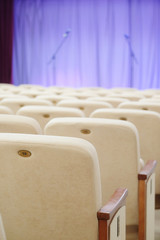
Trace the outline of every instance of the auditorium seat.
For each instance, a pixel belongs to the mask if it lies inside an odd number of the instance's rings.
[[[21,84],[17,87],[20,89],[25,90],[34,90],[45,91],[46,89],[46,88],[40,85],[28,84]]]
[[[57,105],[57,106],[64,107],[68,107],[77,108],[83,111],[86,117],[87,117],[95,110],[99,108],[111,108],[112,106],[112,105],[108,103],[95,101],[83,100],[64,100],[60,101]]]
[[[21,115],[31,117],[37,120],[43,130],[45,126],[51,119],[59,117],[84,117],[84,113],[80,110],[75,108],[64,107],[46,106],[26,106],[21,108],[20,108],[17,113],[17,115]]]
[[[150,159],[155,160],[157,161],[156,174],[156,194],[160,194],[160,149],[159,145],[160,141],[160,116],[158,113],[151,111],[147,111],[132,109],[99,109],[97,110],[91,114],[91,117],[95,118],[116,119],[123,120],[131,122],[135,125],[137,129],[139,134],[140,144],[140,152],[141,156],[145,163]]]
[[[132,101],[138,101],[143,98],[144,98],[144,96],[139,94],[140,93],[137,94],[133,92],[134,93],[127,93],[115,94],[111,94],[107,97],[110,97],[115,98],[113,97],[117,98],[121,98],[126,99]]]
[[[138,198],[139,200],[139,222],[139,233],[140,235],[139,240],[146,239],[141,237],[145,234],[145,227],[149,228],[151,238],[150,240],[154,239],[154,199],[155,192],[154,189],[154,174],[153,172],[157,161],[152,161],[147,164],[147,168],[149,171],[146,178],[143,173],[148,170],[142,171],[142,178],[139,182],[139,189],[143,185],[143,190],[138,193],[138,181],[137,177],[140,170],[140,164],[139,141],[137,130],[133,124],[129,122],[117,120],[111,120],[91,118],[69,118],[65,119],[61,118],[57,118],[50,121],[46,126],[44,132],[45,134],[50,135],[69,136],[83,138],[91,142],[95,147],[97,151],[100,165],[102,188],[102,200],[103,204],[115,188],[120,185],[128,189],[129,190],[129,194],[127,202],[127,223],[129,230],[133,226],[138,226]],[[150,198],[144,199],[143,192],[146,188],[145,184],[150,186],[152,181],[153,188],[151,194],[150,204],[148,204],[146,209],[144,206],[149,199]],[[148,212],[152,213],[149,219]],[[107,169],[109,169],[109,174],[106,174]]]
[[[139,91],[135,88],[127,87],[114,87],[109,90],[116,93],[122,93],[126,92],[129,93],[133,93]]]
[[[0,133],[16,133],[33,134],[42,134],[42,130],[38,122],[34,119],[30,117],[14,115],[2,114],[0,116]]]
[[[0,102],[0,106],[7,106],[9,108],[16,114],[17,111],[22,107],[32,105],[39,105],[50,106],[52,105],[51,102],[50,102],[46,100],[42,100],[34,99],[25,98],[21,97],[23,98],[11,98],[5,99]]]
[[[109,201],[108,205],[102,207],[101,194],[101,187],[99,165],[96,151],[92,144],[87,141],[78,138],[20,134],[4,134],[0,133],[0,150],[1,154],[0,163],[1,166],[0,171],[0,212],[2,216],[7,240],[61,240],[113,240],[118,239],[125,240],[125,200],[127,193],[126,189],[118,189]],[[106,175],[110,172],[108,168]]]
[[[17,94],[7,93],[3,93],[5,94],[0,94],[0,101],[4,100],[2,99],[15,98],[21,98],[23,97]],[[23,96],[25,98],[29,98],[27,96]]]
[[[154,97],[150,98],[145,99],[147,98],[139,100],[139,102],[144,102],[155,103],[153,102],[157,103],[155,102],[160,103],[160,96],[158,97],[152,96]],[[156,96],[157,96],[157,95],[156,94]]]
[[[147,112],[147,110],[154,111],[160,113],[160,103],[156,103],[158,102],[154,103],[145,101],[141,102],[143,101],[140,101],[136,102],[126,102],[122,103],[117,107],[119,108],[134,109],[146,110]]]
[[[0,114],[13,114],[13,111],[9,108],[5,106],[1,106],[0,104]]]
[[[63,96],[63,93],[70,91],[69,92],[75,91],[75,89],[73,88],[65,87],[61,87],[51,86],[47,88],[48,90],[49,91],[53,93],[53,94],[60,95],[62,94]]]
[[[109,97],[96,97],[88,98],[88,100],[97,101],[101,101],[109,103],[115,108],[121,103],[123,102],[127,102],[129,100],[122,98],[114,98],[107,96]]]
[[[152,89],[154,88],[150,89],[141,90],[141,92],[144,96],[148,98],[152,97],[157,94],[160,94],[160,90],[158,89]]]
[[[91,91],[77,92],[73,91],[75,92],[71,91],[72,92],[67,91],[66,93],[63,93],[63,96],[67,96],[74,97],[81,100],[84,100],[90,97],[96,97],[97,96],[96,92]]]
[[[19,96],[26,96],[30,98],[35,98],[40,95],[44,95],[45,91],[33,90],[22,90],[19,94]],[[48,94],[48,93],[49,92],[45,93]]]
[[[9,91],[7,90],[18,88],[12,84],[6,83],[0,83],[0,90]]]
[[[49,94],[51,95],[47,94],[49,95],[43,95],[37,96],[36,100],[37,99],[41,99],[49,101],[54,105],[57,105],[57,103],[63,100],[70,99],[76,99],[76,98],[63,95],[55,95],[51,94],[53,95]]]

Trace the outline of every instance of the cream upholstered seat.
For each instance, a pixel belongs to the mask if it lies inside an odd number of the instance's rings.
[[[60,101],[57,105],[58,106],[77,108],[83,111],[86,117],[90,115],[93,111],[99,108],[111,108],[112,106],[111,104],[103,102],[92,101],[86,100],[77,100],[73,99],[75,100],[64,100]]]
[[[63,96],[68,95],[66,96],[74,97],[81,100],[88,99],[86,98],[97,96],[96,92],[90,91],[77,92],[73,91],[75,92],[71,91],[73,92],[67,92],[63,94]]]
[[[156,174],[156,193],[160,195],[160,149],[159,145],[160,141],[160,116],[158,113],[151,111],[146,111],[134,109],[99,109],[92,113],[91,117],[97,118],[114,119],[118,119],[125,120],[131,122],[135,125],[137,129],[139,134],[140,144],[140,152],[141,156],[146,164],[148,160],[152,159],[157,161]]]
[[[109,89],[113,92],[118,93],[125,93],[123,92],[132,93],[137,92],[137,89],[136,88],[126,87],[116,87]]]
[[[57,103],[63,100],[68,99],[76,99],[76,98],[65,95],[59,95],[49,94],[51,95],[47,94],[49,95],[43,95],[37,96],[37,99],[42,99],[50,101],[53,105],[57,105]]]
[[[43,105],[48,106],[52,105],[51,102],[50,102],[46,100],[42,100],[32,99],[24,98],[22,95],[22,98],[11,98],[5,99],[0,102],[0,105],[5,106],[6,106],[11,109],[15,114],[21,107],[31,105]]]
[[[111,223],[111,235],[123,234],[119,238],[125,240],[125,223],[122,221],[125,219],[124,212],[126,207],[122,204],[118,204],[126,195],[126,190],[120,189],[116,192],[114,200],[110,201],[109,205],[99,210],[101,206],[101,190],[99,166],[97,155],[94,147],[88,142],[82,139],[65,137],[46,136],[42,135],[12,134],[4,134],[0,133],[0,150],[1,154],[0,163],[0,192],[1,196],[0,201],[0,210],[3,220],[7,240],[39,240],[43,239],[51,240],[55,239],[72,240],[95,240],[100,239],[113,240],[118,238],[108,238],[108,224],[106,219],[112,215],[116,221]],[[98,237],[98,222],[96,214],[98,210],[99,228],[99,239]],[[107,211],[113,209],[113,204],[117,212]],[[121,231],[117,231],[117,226]],[[105,226],[103,227],[102,221]],[[121,212],[123,213],[121,218]]]
[[[154,111],[160,113],[160,103],[156,102],[152,103],[154,102],[140,101],[138,102],[128,102],[122,103],[117,107],[121,108],[132,109],[147,110]]]
[[[17,114],[20,115],[31,117],[37,120],[39,123],[42,129],[44,129],[45,125],[52,119],[58,117],[84,117],[84,113],[80,110],[75,108],[59,107],[49,106],[27,106],[20,108]]]
[[[24,97],[25,98],[29,98],[26,96],[21,96],[17,94],[13,94],[9,93],[11,94],[7,93],[9,94],[6,93],[4,94],[0,94],[0,101],[5,100],[3,99],[14,98],[20,98]]]
[[[91,97],[93,98],[88,98],[88,100],[101,101],[109,103],[114,107],[117,107],[120,103],[128,101],[128,100],[123,98],[119,98],[105,97]]]
[[[3,114],[1,114],[0,117],[0,133],[17,133],[34,134],[42,134],[42,130],[38,122],[34,119],[29,117],[23,116]]]
[[[21,84],[17,87],[23,91],[24,90],[36,90],[39,91],[37,90],[41,91],[45,91],[46,88],[41,86],[41,85],[27,84]]]
[[[115,188],[120,185],[121,186],[128,188],[129,192],[127,203],[127,225],[138,225],[138,183],[137,177],[140,170],[140,161],[139,144],[139,140],[137,131],[135,127],[132,123],[127,122],[118,120],[95,119],[89,118],[68,118],[66,119],[58,118],[50,121],[46,126],[44,132],[49,135],[71,136],[83,138],[91,142],[95,147],[97,151],[100,164],[101,177],[102,187],[102,200],[103,204],[109,196],[113,190]],[[143,211],[144,210],[140,209],[139,216],[143,218]],[[154,212],[154,202],[152,202],[150,207]],[[106,169],[110,169],[109,174],[106,174]],[[151,231],[151,235],[155,233],[152,227]],[[154,222],[154,218],[151,218],[150,221]],[[154,175],[153,177],[153,186],[154,184]],[[108,191],[105,191],[107,187]],[[139,199],[141,195],[140,193]],[[146,202],[146,198],[144,201]]]
[[[132,101],[139,101],[139,100],[144,98],[144,96],[143,95],[138,93],[132,92],[133,93],[128,93],[114,94],[109,95],[109,97],[113,97],[118,98],[116,97],[120,98],[118,97]]]
[[[0,106],[0,114],[13,114],[13,111],[9,108],[5,106]]]

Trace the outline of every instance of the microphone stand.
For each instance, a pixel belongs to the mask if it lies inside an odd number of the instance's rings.
[[[130,36],[125,34],[124,36],[127,42],[129,50],[130,56],[130,85],[132,88],[133,84],[134,72],[134,61],[137,65],[138,63],[137,59],[133,50]]]
[[[52,61],[53,63],[53,81],[55,86],[56,84],[56,56],[59,51],[68,37],[71,31],[72,30],[67,30],[63,35],[63,37],[56,49],[51,58],[49,62],[48,61],[48,66]]]

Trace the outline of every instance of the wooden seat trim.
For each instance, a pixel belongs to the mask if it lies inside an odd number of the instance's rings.
[[[148,161],[146,165],[144,167],[139,173],[138,176],[138,180],[148,180],[151,175],[155,170],[157,163],[157,161],[155,160],[151,160],[149,161]]]
[[[98,223],[99,233],[99,240],[109,240],[109,226],[116,213],[121,207],[125,205],[127,194],[128,196],[128,191],[129,190],[120,188],[115,191],[115,192],[112,196],[108,203],[97,212]]]
[[[146,207],[147,185],[147,181],[148,181],[150,176],[154,173],[157,163],[155,160],[151,160],[147,162],[147,163],[144,167],[140,172],[138,175],[138,181],[139,203],[139,231],[138,236],[139,234],[139,240],[146,240]]]

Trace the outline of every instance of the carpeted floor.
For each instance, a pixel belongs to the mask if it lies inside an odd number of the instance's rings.
[[[160,210],[156,210],[155,215],[155,240],[160,240]]]
[[[155,240],[160,240],[160,210],[156,210],[155,213]],[[126,236],[126,240],[138,240],[138,233],[133,233],[131,234],[130,232],[130,234]]]

